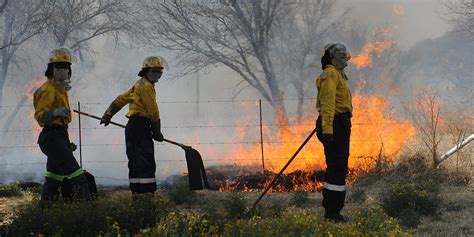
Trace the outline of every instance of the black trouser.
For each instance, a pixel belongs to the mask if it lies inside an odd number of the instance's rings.
[[[327,168],[325,176],[325,185],[323,191],[323,206],[325,209],[327,215],[339,214],[344,205],[345,197],[345,179],[348,172],[348,166],[349,150],[351,127],[351,113],[344,113],[340,114],[336,114],[333,121],[333,128],[334,142],[323,142]],[[321,141],[322,128],[321,123],[321,116],[319,116],[317,120],[317,135],[319,140]]]
[[[44,184],[41,196],[41,203],[43,203],[57,200],[59,196],[59,189],[64,179],[69,179],[72,187],[72,200],[88,200],[92,198],[88,186],[87,181],[83,172],[73,155],[69,145],[70,143],[66,126],[50,125],[44,127],[38,138],[38,143],[42,151],[47,157],[47,170]]]
[[[126,152],[128,159],[130,189],[132,193],[152,193],[156,191],[156,178],[155,180],[156,164],[154,158],[154,145],[151,134],[151,121],[147,118],[135,116],[134,117],[130,117],[125,129],[126,143]]]

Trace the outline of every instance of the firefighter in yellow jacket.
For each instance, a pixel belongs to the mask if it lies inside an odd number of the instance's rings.
[[[352,101],[350,92],[347,81],[348,79],[344,71],[344,69],[350,59],[350,55],[345,44],[341,42],[336,42],[326,45],[324,55],[321,60],[323,72],[316,80],[317,91],[318,89],[316,108],[319,113],[316,123],[317,131],[317,136],[324,146],[324,150],[327,167],[323,192],[323,206],[325,209],[325,218],[336,222],[344,222],[347,220],[340,213],[345,201],[345,179],[348,172],[349,145],[350,141],[352,109]]]
[[[155,83],[161,78],[166,62],[162,57],[156,56],[145,57],[141,70],[138,74],[141,78],[128,90],[116,98],[107,109],[102,117],[100,124],[108,125],[112,117],[123,107],[129,103],[129,111],[126,116],[129,120],[125,128],[126,144],[126,153],[128,158],[129,176],[129,188],[133,194],[148,193],[153,193],[156,189],[156,181],[155,177],[156,165],[154,157],[154,144],[152,139],[162,142],[164,138],[161,132],[161,123],[159,111],[156,101]]]
[[[47,205],[56,200],[59,196],[59,189],[62,183],[65,179],[69,179],[72,187],[72,200],[90,200],[91,196],[86,178],[82,169],[74,157],[72,152],[75,148],[74,144],[70,142],[67,129],[68,125],[71,121],[71,116],[67,91],[71,89],[70,82],[71,72],[71,54],[69,50],[64,48],[52,50],[45,75],[48,80],[39,88],[34,92],[34,98],[35,118],[42,128],[38,141],[41,150],[47,157],[47,171],[45,175],[45,181],[41,195],[40,205]]]

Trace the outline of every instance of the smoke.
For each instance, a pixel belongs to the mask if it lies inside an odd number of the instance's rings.
[[[341,5],[346,6],[350,8],[350,18],[359,25],[368,25],[372,27],[389,27],[393,28],[397,40],[401,49],[406,50],[411,48],[418,42],[422,40],[436,38],[444,34],[449,30],[449,26],[442,18],[442,13],[444,10],[441,0],[385,0],[381,1],[373,0],[344,0]]]
[[[251,89],[244,90],[234,98],[239,76],[224,67],[211,68],[196,75],[179,78],[175,77],[181,70],[174,54],[157,48],[131,47],[113,44],[109,38],[101,37],[92,41],[94,63],[80,61],[73,64],[72,89],[69,94],[72,109],[77,109],[77,102],[81,101],[81,110],[100,116],[116,96],[130,88],[137,79],[143,58],[150,55],[160,55],[166,58],[170,65],[170,70],[165,72],[161,80],[156,84],[157,98],[162,121],[163,133],[166,138],[191,145],[201,152],[204,160],[212,158],[204,163],[208,166],[222,164],[230,150],[256,142],[254,138],[259,136],[259,116],[258,93]],[[4,104],[0,112],[0,183],[19,181],[42,181],[46,158],[37,145],[35,132],[38,128],[31,124],[30,116],[33,108],[28,100],[19,111],[15,120],[4,129],[8,116],[22,98],[23,86],[25,82],[43,74],[49,49],[38,45],[26,45],[22,55],[28,62],[28,67],[13,72],[9,77],[20,78],[12,81],[4,91]],[[365,25],[370,29],[378,27],[390,27],[394,33],[393,37],[399,42],[402,58],[411,53],[423,40],[436,38],[446,34],[448,27],[439,15],[441,4],[437,1],[422,0],[410,1],[345,0],[340,3],[341,9],[350,8],[349,22]],[[124,130],[110,125],[106,128],[99,126],[99,121],[82,116],[82,163],[84,168],[95,175],[99,184],[114,185],[127,183],[128,173]],[[157,161],[157,179],[164,180],[169,176],[186,172],[184,152],[181,148],[165,143],[155,143],[155,157]],[[75,114],[69,130],[71,140],[79,145],[78,118]],[[263,100],[263,119],[272,125],[274,120],[271,106]],[[126,125],[128,107],[124,107],[112,120]],[[287,106],[289,113],[295,113],[296,100],[288,100]],[[316,115],[314,108],[314,101],[308,100],[304,107]],[[295,98],[295,91],[288,87],[285,91],[285,98]],[[417,75],[404,80],[423,80],[427,75]],[[463,64],[471,69],[464,72],[472,79],[472,64]],[[316,91],[313,87],[308,89],[308,97],[314,97]],[[73,153],[79,162],[80,155],[79,149]],[[393,9],[395,3],[399,6],[396,14]],[[241,157],[245,159],[259,159],[259,157]],[[428,69],[437,65],[422,65]],[[347,42],[350,46],[359,44],[355,42]],[[237,128],[232,125],[250,125]],[[319,67],[315,67],[315,75],[318,74]],[[239,144],[234,141],[250,142]],[[244,130],[244,134],[236,133]]]

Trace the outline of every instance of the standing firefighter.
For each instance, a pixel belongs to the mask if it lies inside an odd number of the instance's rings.
[[[323,200],[322,204],[325,209],[325,213],[324,217],[335,222],[344,222],[347,220],[339,213],[344,206],[345,196],[345,179],[348,172],[349,145],[350,141],[352,109],[352,102],[351,95],[344,70],[350,57],[348,50],[344,43],[340,42],[335,42],[325,46],[325,51],[321,61],[323,72],[316,80],[316,85],[318,90],[316,107],[319,114],[316,122],[317,132],[317,136],[323,145],[327,165],[323,195]]]
[[[64,48],[60,48],[52,51],[50,56],[49,61],[45,75],[48,79],[42,86],[35,91],[34,98],[35,118],[41,127],[43,127],[38,139],[38,143],[42,151],[47,157],[47,171],[45,175],[45,183],[41,195],[40,205],[48,205],[53,201],[57,200],[59,196],[59,189],[62,183],[65,179],[69,179],[72,191],[71,198],[74,200],[87,200],[91,199],[91,195],[88,186],[87,180],[82,169],[78,164],[72,153],[76,146],[70,142],[67,129],[68,125],[71,121],[71,116],[67,92],[71,89],[70,82],[70,78],[72,74],[71,67],[71,54],[69,50]]]
[[[162,142],[164,138],[161,132],[161,126],[159,110],[156,101],[155,83],[161,78],[166,61],[162,57],[156,56],[145,57],[141,70],[138,74],[141,78],[128,90],[116,98],[107,109],[102,117],[100,124],[108,125],[112,117],[123,107],[129,103],[129,111],[126,115],[129,119],[125,129],[126,145],[126,152],[128,159],[130,189],[133,194],[148,193],[154,193],[156,189],[156,181],[155,176],[156,166],[154,158],[154,144],[152,139]]]

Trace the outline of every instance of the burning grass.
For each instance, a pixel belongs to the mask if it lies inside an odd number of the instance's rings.
[[[263,173],[258,166],[229,166],[214,166],[207,169],[211,187],[213,190],[226,191],[260,192],[268,185],[278,173],[267,170]],[[322,191],[325,174],[325,170],[318,169],[309,171],[303,170],[297,170],[287,173],[282,174],[270,192],[285,192],[301,190],[307,192]],[[349,186],[360,177],[368,173],[376,172],[390,160],[392,160],[382,156],[370,159],[372,163],[369,170],[365,168],[349,168],[349,172],[346,180]],[[370,158],[364,158],[368,160]]]
[[[388,162],[393,161],[396,157],[415,136],[415,129],[411,122],[397,117],[394,111],[388,109],[388,101],[380,96],[356,93],[353,98],[354,108],[358,108],[353,112],[349,165],[353,179],[360,173],[368,172],[377,165],[377,160],[381,158]],[[309,134],[315,122],[315,116],[307,114],[301,124],[309,126],[293,126],[282,124],[276,127],[265,126],[263,131],[265,140],[278,142],[264,144],[265,166],[267,173],[263,174],[242,168],[240,173],[229,176],[229,180],[225,180],[220,173],[213,173],[217,177],[218,187],[224,189],[230,189],[234,186],[241,190],[247,190],[261,189],[262,185],[257,184],[280,170]],[[320,185],[314,181],[315,177],[319,177],[320,170],[325,170],[325,161],[323,148],[319,141],[314,137],[303,149],[286,171],[283,180],[287,179],[294,180],[293,188],[284,183],[281,189],[286,190],[304,189],[309,191],[318,189]],[[250,145],[246,144],[229,151],[225,157],[227,162],[244,167],[255,167],[260,165],[261,149],[260,144]],[[256,134],[243,130],[236,130],[236,137],[241,140],[248,139]],[[206,155],[208,159],[222,159],[222,155],[218,157],[213,157],[214,151],[202,149],[202,153]],[[243,173],[247,176],[246,180],[239,180]],[[312,187],[300,187],[303,183]]]

